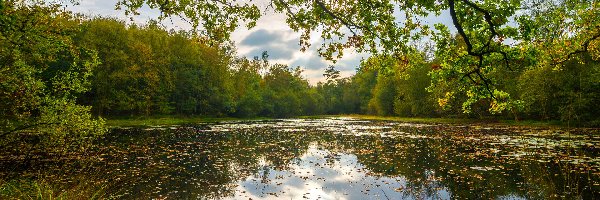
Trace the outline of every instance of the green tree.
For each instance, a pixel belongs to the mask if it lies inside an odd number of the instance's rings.
[[[170,112],[171,107],[168,103],[173,87],[172,71],[169,67],[170,62],[168,45],[169,34],[161,28],[155,22],[151,22],[146,26],[140,27],[136,25],[127,27],[124,22],[113,19],[96,18],[83,24],[84,30],[80,37],[80,45],[97,50],[102,63],[94,72],[93,88],[87,96],[92,97],[88,101],[96,109],[99,114],[141,114],[146,115]]]
[[[317,89],[323,98],[323,105],[326,114],[336,114],[343,113],[343,102],[344,100],[342,96],[343,92],[343,86],[344,82],[340,77],[340,71],[335,69],[334,65],[330,65],[325,71],[323,75],[326,79],[325,83],[318,82]]]
[[[225,51],[219,46],[210,46],[194,36],[186,36],[180,33],[171,37],[176,40],[170,48],[173,58],[171,65],[174,75],[175,87],[172,99],[175,103],[177,112],[182,114],[216,115],[214,116],[226,115],[235,111],[233,91],[234,87],[232,80],[230,66],[232,55],[227,55]]]
[[[1,1],[0,7],[0,146],[14,145],[23,142],[30,145],[58,151],[71,150],[75,147],[79,147],[91,138],[104,132],[103,121],[93,119],[90,113],[90,107],[78,105],[75,98],[80,94],[87,91],[90,85],[89,78],[94,67],[98,65],[98,59],[94,51],[76,45],[73,40],[74,36],[79,32],[78,28],[81,18],[60,9],[59,5],[40,2],[39,4],[29,4],[18,1]],[[27,151],[27,148],[13,148],[14,151]]]
[[[377,74],[378,74],[377,70],[370,69],[370,68],[362,64],[357,70],[356,74],[351,79],[354,86],[355,95],[357,96],[359,103],[358,113],[364,114],[368,112],[368,104],[372,96],[372,91],[375,86],[377,82]]]
[[[528,69],[519,78],[519,90],[520,96],[524,101],[525,112],[530,118],[547,120],[558,119],[565,121],[581,123],[586,122],[598,123],[599,119],[598,109],[594,108],[599,104],[600,90],[600,83],[598,82],[600,75],[600,63],[592,60],[590,54],[583,54],[580,59],[586,64],[575,61],[569,61],[563,64],[562,68],[555,68],[548,66]]]
[[[82,101],[86,104],[91,105],[94,111],[98,115],[109,115],[120,110],[117,106],[117,96],[118,87],[122,87],[125,85],[116,85],[116,78],[113,74],[125,67],[129,61],[129,51],[123,47],[128,43],[128,33],[124,22],[114,19],[108,19],[98,18],[84,22],[81,26],[82,31],[77,38],[80,45],[90,49],[94,49],[97,53],[101,64],[93,70],[93,74],[91,78],[92,82],[92,86],[87,95],[82,96]]]
[[[378,115],[387,116],[394,114],[394,103],[396,100],[396,83],[393,77],[383,75],[379,75],[377,79],[377,83],[372,91],[373,95],[372,99],[369,102],[369,106],[370,112]]]
[[[237,104],[234,115],[241,117],[250,117],[259,115],[263,108],[263,103],[261,83],[262,78],[260,74],[259,75],[260,70],[264,68],[264,63],[258,60],[251,61],[245,58],[243,59],[238,59],[235,63],[232,76],[234,81],[234,99]]]
[[[302,100],[308,95],[309,89],[309,85],[307,81],[301,77],[301,70],[299,67],[292,69],[285,65],[277,64],[269,66],[269,72],[264,76],[262,84],[264,88],[263,96],[264,108],[262,114],[268,116],[282,117],[297,116],[306,113],[307,106],[312,106],[304,104]]]
[[[592,53],[595,60],[600,57],[598,46],[600,35],[600,22],[597,18],[600,2],[591,0],[575,1],[557,1],[485,0],[481,1],[463,0],[449,0],[445,1],[419,0],[398,1],[384,0],[373,1],[327,0],[304,1],[300,0],[273,0],[271,6],[277,12],[286,14],[288,25],[294,30],[302,33],[300,41],[302,51],[310,47],[312,30],[319,30],[320,37],[326,40],[319,49],[321,55],[327,59],[334,60],[341,57],[345,49],[352,49],[359,52],[367,51],[375,55],[387,55],[410,63],[406,56],[414,52],[420,39],[427,37],[432,38],[436,43],[436,58],[442,66],[432,76],[434,84],[444,84],[445,80],[451,79],[459,85],[453,93],[467,97],[463,102],[463,111],[468,112],[472,105],[486,100],[489,104],[489,112],[498,113],[506,110],[514,112],[518,110],[521,104],[514,96],[498,87],[498,79],[493,74],[498,68],[530,67],[538,65],[558,65],[572,59],[573,55],[588,52]],[[230,1],[200,2],[196,1],[128,0],[121,0],[118,5],[126,7],[126,12],[133,13],[145,4],[162,11],[161,17],[171,16],[176,14],[187,16],[195,26],[203,25],[201,32],[212,38],[227,38],[240,21],[246,20],[248,27],[252,27],[260,16],[259,8],[251,3],[237,3]],[[449,42],[453,37],[447,26],[442,24],[428,25],[423,20],[430,15],[443,15],[450,18],[463,44]]]
[[[97,113],[103,115],[140,115],[169,114],[173,113],[191,115],[226,115],[234,111],[232,91],[231,73],[229,69],[231,57],[224,46],[208,44],[205,40],[183,31],[174,31],[168,32],[155,21],[151,21],[146,25],[142,26],[134,25],[126,26],[124,22],[113,19],[97,18],[86,22],[82,26],[85,31],[79,36],[81,45],[98,50],[100,59],[104,62],[94,72],[92,90],[85,95],[85,102],[93,106]]]
[[[413,66],[406,70],[406,77],[400,78],[397,87],[397,95],[396,100],[394,103],[394,111],[396,115],[408,117],[421,116],[419,117],[435,116],[436,112],[435,101],[432,95],[427,91],[427,87],[431,85],[431,80],[428,74],[431,70],[431,64],[423,60],[420,62],[414,62]]]

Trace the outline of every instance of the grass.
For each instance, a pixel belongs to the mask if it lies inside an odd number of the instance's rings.
[[[349,115],[342,115],[340,116],[350,117],[367,120],[377,120],[396,121],[414,123],[440,123],[449,124],[470,123],[475,123],[478,121],[473,119],[451,118],[426,118],[408,117],[404,117],[384,116],[362,115],[351,114]]]
[[[151,126],[155,126],[162,125],[166,126],[171,125],[178,125],[193,124],[211,122],[233,121],[236,120],[252,120],[269,119],[267,118],[243,118],[221,117],[212,117],[190,116],[152,116],[132,117],[126,118],[128,117],[110,118],[106,119],[107,126],[112,127],[128,127]]]
[[[521,126],[541,126],[548,127],[546,126],[557,127],[567,127],[568,125],[564,122],[556,120],[550,121],[546,121],[526,120],[518,121],[512,120],[500,120],[499,122],[503,124]]]
[[[77,185],[61,189],[55,185],[53,185],[49,182],[44,180],[34,180],[23,179],[19,180],[14,180],[0,184],[0,199],[29,199],[34,200],[34,199],[57,200],[80,199],[105,199],[107,194],[104,187],[100,187],[92,183],[85,182]]]

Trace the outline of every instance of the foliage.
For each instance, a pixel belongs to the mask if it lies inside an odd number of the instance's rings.
[[[361,63],[354,77],[342,78],[333,65],[324,72],[327,82],[312,86],[301,76],[302,68],[268,63],[264,53],[262,61],[235,57],[235,47],[227,42],[231,32],[244,20],[250,28],[261,14],[252,2],[143,1],[121,0],[117,5],[133,15],[143,4],[162,11],[160,19],[176,15],[186,16],[196,29],[202,26],[201,31],[168,31],[154,20],[144,25],[127,25],[122,21],[104,18],[86,19],[60,9],[59,5],[37,1],[3,1],[0,5],[0,56],[1,60],[0,93],[0,143],[3,147],[20,143],[45,146],[62,146],[61,151],[75,147],[66,143],[79,143],[104,132],[102,119],[94,120],[90,111],[99,116],[160,115],[164,114],[249,117],[256,116],[286,117],[309,114],[372,113],[382,115],[415,116],[454,116],[515,118],[591,122],[600,120],[594,106],[598,104],[599,23],[596,16],[600,5],[597,1],[478,1],[460,0],[438,1],[360,1],[350,4],[346,1],[272,1],[272,9],[287,15],[287,22],[293,30],[303,32],[300,41],[303,50],[309,47],[311,33],[317,29],[325,42],[320,49],[321,56],[331,60],[341,57],[344,49],[369,52],[372,56]],[[431,27],[422,21],[426,15],[448,15],[452,19],[454,31],[441,23]],[[435,42],[435,49],[422,49],[423,38]]]
[[[177,107],[177,113],[184,114],[223,115],[228,114],[233,112],[233,85],[229,69],[230,61],[232,55],[227,55],[221,49],[209,46],[205,44],[191,41],[188,39],[183,41],[184,45],[173,45],[171,48],[174,59],[169,67],[174,68],[174,79],[176,83],[172,99]],[[186,54],[182,52],[180,47],[184,46],[190,46]],[[181,57],[185,55],[189,57]]]
[[[181,31],[177,32],[173,31],[168,32],[154,22],[144,26],[132,25],[127,27],[124,22],[113,19],[97,18],[87,21],[83,24],[84,30],[77,41],[82,45],[97,50],[99,57],[103,62],[94,72],[91,91],[84,95],[83,102],[92,106],[97,114],[107,116],[140,115],[147,116],[169,114],[187,115],[251,117],[258,116],[286,117],[307,114],[321,114],[320,108],[313,106],[320,103],[316,93],[312,92],[308,83],[301,75],[300,67],[293,69],[281,64],[269,64],[265,55],[263,60],[249,60],[245,58],[236,58],[231,46],[206,43],[200,38]]]
[[[597,18],[600,2],[592,0],[574,1],[503,0],[495,1],[450,0],[446,1],[416,0],[403,1],[385,0],[372,1],[328,0],[305,1],[297,0],[272,0],[270,6],[275,11],[287,15],[286,21],[291,29],[303,33],[299,40],[303,51],[311,45],[311,34],[316,30],[325,41],[319,49],[320,54],[327,59],[334,60],[343,56],[344,49],[351,49],[360,52],[367,51],[376,56],[389,56],[405,63],[414,62],[409,58],[417,51],[422,40],[432,40],[436,43],[435,58],[441,67],[432,73],[433,87],[453,85],[453,94],[467,97],[461,100],[463,111],[470,114],[472,106],[487,103],[489,112],[497,114],[506,111],[514,113],[521,111],[522,104],[514,93],[503,90],[502,81],[497,75],[498,71],[505,70],[517,72],[527,68],[541,66],[551,66],[560,67],[564,62],[574,59],[575,55],[587,52],[597,59],[599,54],[600,22]],[[204,22],[207,36],[216,38],[214,32],[223,32],[226,37],[232,31],[238,20],[248,20],[251,27],[260,16],[258,7],[250,3],[241,3],[229,1],[205,2],[187,1],[121,0],[119,4],[127,7],[129,12],[134,12],[144,4],[162,11],[163,16],[183,15],[188,17],[194,25]],[[452,28],[442,24],[429,25],[425,22],[425,18],[432,15],[452,19]],[[225,28],[214,26],[214,22],[220,22]],[[456,29],[457,38],[451,33],[450,28]]]
[[[81,184],[65,190],[55,186],[52,181],[43,181],[45,180],[37,181],[25,179],[23,180],[15,180],[4,183],[0,186],[0,196],[7,199],[43,199],[47,200],[87,199],[102,199],[105,194],[104,188],[99,187],[92,182],[81,180]]]
[[[76,103],[76,97],[80,94],[87,91],[90,85],[89,77],[99,62],[95,52],[87,48],[76,45],[73,38],[79,31],[80,18],[68,12],[61,10],[59,5],[42,3],[30,5],[16,1],[1,1],[0,6],[0,141],[0,146],[4,147],[23,144],[62,151],[72,150],[92,137],[104,133],[102,119],[94,120],[91,115],[89,106],[83,106]],[[13,149],[21,154],[31,149],[19,147]]]
[[[169,105],[160,104],[159,102],[167,102],[170,97],[169,93],[173,88],[173,75],[165,70],[169,60],[169,53],[163,47],[167,46],[166,32],[152,24],[145,28],[134,26],[130,29],[126,28],[123,23],[116,20],[106,19],[96,19],[88,21],[83,25],[84,31],[80,34],[78,42],[83,46],[97,50],[102,63],[95,69],[92,90],[86,97],[90,98],[87,103],[91,104],[98,114],[111,113],[124,113],[128,111],[140,114],[148,114],[158,110],[164,112],[170,110]]]
[[[262,93],[263,90],[261,86],[262,77],[259,73],[265,63],[261,63],[260,61],[256,60],[251,61],[247,59],[239,59],[235,62],[232,78],[234,80],[234,100],[237,105],[234,115],[240,117],[252,117],[258,115],[262,111],[264,103],[263,104]]]
[[[407,77],[400,79],[397,84],[397,95],[396,100],[394,103],[394,113],[398,116],[410,117],[421,116],[427,116],[432,117],[437,115],[438,111],[435,100],[432,94],[425,89],[431,84],[431,78],[427,75],[431,70],[431,65],[423,60],[421,62],[413,61],[414,65],[406,70]]]
[[[85,31],[81,34],[79,42],[83,45],[97,50],[103,63],[95,70],[92,91],[87,94],[87,103],[92,105],[98,114],[107,115],[140,114],[144,115],[177,113],[182,114],[194,114],[221,115],[231,112],[232,103],[230,74],[228,70],[230,55],[224,55],[224,51],[218,47],[206,45],[184,32],[167,32],[154,21],[143,27],[135,25],[128,27],[120,20],[99,18],[88,21],[84,25]]]
[[[268,116],[283,117],[302,115],[310,105],[303,104],[302,99],[308,95],[308,82],[301,77],[301,69],[298,67],[294,69],[284,65],[277,64],[270,66],[269,71],[265,76],[262,83],[265,89],[263,95],[264,109],[261,114]]]
[[[207,42],[214,42],[219,43],[230,38],[231,33],[239,26],[240,21],[245,22],[247,27],[250,28],[256,25],[256,21],[261,15],[257,6],[247,3],[243,3],[223,1],[174,1],[152,0],[119,0],[116,6],[119,9],[125,9],[125,13],[135,15],[139,14],[138,9],[147,4],[152,9],[159,9],[161,12],[160,19],[164,19],[171,16],[183,16],[187,18],[195,30],[210,38]]]
[[[598,82],[600,75],[600,63],[591,59],[590,55],[586,54],[579,59],[584,60],[585,65],[575,61],[567,61],[560,69],[556,69],[549,66],[529,69],[520,76],[519,85],[521,93],[520,94],[524,102],[525,113],[534,118],[547,119],[560,119],[564,121],[577,122],[590,122],[598,119],[599,114],[596,108],[599,104],[600,90],[600,82]]]
[[[352,82],[354,86],[354,90],[352,92],[358,96],[359,100],[359,104],[358,113],[368,113],[368,103],[372,96],[372,90],[377,82],[377,74],[378,74],[377,70],[370,70],[364,65],[357,69],[356,75],[352,76]]]

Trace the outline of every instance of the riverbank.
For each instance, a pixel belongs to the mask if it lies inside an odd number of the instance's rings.
[[[128,117],[108,118],[106,120],[106,125],[109,127],[130,127],[145,126],[172,125],[176,125],[195,124],[200,123],[221,122],[225,121],[248,120],[252,120],[271,119],[269,118],[260,117],[248,118],[220,117],[214,117],[192,116],[186,116],[168,115],[166,116],[152,116],[132,117],[126,118]]]
[[[399,117],[364,115],[351,114],[347,115],[328,115],[300,116],[295,118],[309,119],[313,119],[333,117],[347,117],[366,120],[379,120],[394,121],[412,123],[462,124],[475,124],[498,125],[520,126],[541,127],[577,127],[575,125],[559,121],[545,121],[525,120],[521,121],[494,119],[479,119],[457,118],[419,118]],[[110,118],[106,119],[106,123],[108,127],[133,127],[140,126],[179,125],[228,121],[249,120],[264,120],[275,119],[277,118],[259,117],[246,118],[224,117],[183,116],[168,115],[166,116],[158,116],[128,117]]]
[[[498,125],[520,126],[541,127],[568,127],[572,125],[565,122],[557,121],[547,121],[525,120],[520,121],[499,119],[480,119],[458,118],[432,118],[404,117],[384,116],[362,115],[351,114],[349,115],[340,115],[338,116],[349,117],[367,120],[379,120],[394,121],[412,123],[430,123],[453,124],[475,124]]]

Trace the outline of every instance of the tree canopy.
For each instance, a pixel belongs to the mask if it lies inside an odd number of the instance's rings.
[[[104,132],[103,121],[93,119],[89,112],[90,107],[77,104],[76,97],[89,90],[91,84],[89,80],[93,70],[99,63],[97,55],[93,50],[76,45],[73,38],[79,31],[80,17],[61,10],[59,5],[41,3],[33,5],[20,5],[13,1],[1,1],[0,6],[0,147],[5,147],[10,144],[21,142],[25,140],[36,141],[31,143],[54,147],[58,150],[70,150],[73,144],[82,143],[93,136]],[[26,151],[19,148],[13,148],[12,151]]]
[[[410,54],[421,51],[418,41],[431,40],[436,43],[435,58],[440,64],[440,70],[433,73],[433,86],[455,82],[460,86],[456,92],[465,94],[469,97],[463,104],[464,110],[468,112],[471,105],[482,99],[491,99],[490,111],[495,112],[516,109],[520,103],[499,87],[494,73],[500,70],[520,70],[551,65],[559,68],[567,61],[578,58],[574,55],[589,52],[596,61],[600,56],[598,45],[600,34],[600,2],[593,0],[564,1],[560,0],[547,1],[543,0],[410,0],[406,1],[382,0],[315,0],[311,1],[297,0],[271,0],[268,7],[279,13],[284,13],[287,17],[286,21],[290,28],[301,33],[300,42],[303,50],[309,47],[312,31],[320,32],[320,37],[327,41],[319,49],[320,54],[327,59],[334,60],[343,56],[343,49],[352,49],[359,52],[369,52],[375,55],[391,55],[409,67],[415,63],[410,58]],[[253,27],[261,14],[256,2],[216,1],[136,0],[120,0],[118,6],[125,9],[126,13],[135,13],[144,4],[161,11],[161,18],[178,15],[186,18],[202,34],[220,40],[227,39],[230,34],[240,23],[245,21],[248,27]],[[424,21],[426,16],[451,17],[457,38],[446,25],[439,23],[432,26]]]

